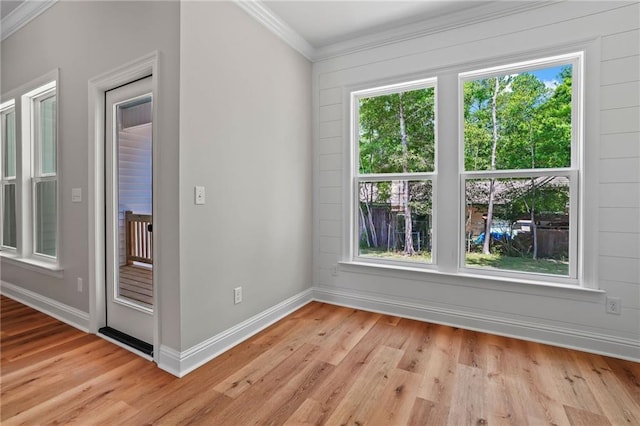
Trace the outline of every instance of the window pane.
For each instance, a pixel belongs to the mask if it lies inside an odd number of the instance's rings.
[[[431,262],[432,188],[431,181],[418,181],[394,180],[381,182],[360,182],[359,187],[358,225],[359,247],[359,256],[393,260],[424,262]]]
[[[572,65],[564,65],[545,68],[517,74],[507,74],[495,77],[464,82],[464,147],[465,169],[470,171],[489,170],[550,168],[571,167],[572,90]]]
[[[57,219],[57,202],[56,197],[57,185],[56,181],[40,181],[35,184],[35,252],[41,254],[56,257]]]
[[[434,172],[435,128],[435,89],[431,87],[423,89],[359,99],[359,172],[363,174],[377,173]]]
[[[565,177],[551,176],[510,179],[470,179],[465,182],[466,198],[466,266],[490,269],[499,269],[521,272],[550,274],[568,276],[569,269],[569,179]],[[489,227],[491,238],[484,238]]]
[[[43,174],[49,174],[56,173],[56,95],[44,99],[40,103],[40,112],[41,116],[40,123],[41,127],[40,132],[40,172]]]
[[[13,111],[3,115],[4,121],[3,149],[3,176],[7,178],[11,178],[15,177],[16,157],[16,146],[15,123],[15,112]]]
[[[2,216],[3,220],[2,245],[9,247],[16,248],[16,203],[15,184],[4,184],[2,187]]]

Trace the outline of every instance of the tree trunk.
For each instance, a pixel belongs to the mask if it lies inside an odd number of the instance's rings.
[[[366,237],[367,247],[371,247],[371,245],[367,228],[365,221],[365,218],[363,213],[362,206],[363,205],[359,204],[359,210],[361,218],[361,228],[364,233]]]
[[[378,248],[378,243],[377,232],[374,223],[372,215],[370,201],[371,203],[372,194],[373,192],[372,185],[374,185],[370,183],[366,201],[367,213],[367,218],[369,226],[372,243],[374,247]]]
[[[402,181],[402,191],[401,198],[404,209],[405,225],[405,247],[404,252],[406,255],[411,256],[415,254],[413,246],[411,208],[409,204],[410,198],[408,181]],[[399,95],[399,117],[401,138],[402,150],[402,161],[403,173],[408,173],[408,138],[406,130],[405,116],[403,104],[403,96],[401,92]]]
[[[530,218],[531,222],[531,228],[533,244],[533,254],[532,256],[534,260],[537,260],[538,254],[538,241],[537,228],[535,220],[535,207],[536,195],[535,180],[532,176],[531,181],[531,191],[532,197]],[[529,122],[529,134],[531,154],[531,165],[532,169],[535,169],[535,148],[532,131],[532,125],[530,120]]]
[[[492,109],[492,117],[493,137],[491,155],[491,171],[496,170],[496,155],[498,139],[497,107],[497,99],[499,91],[499,80],[496,76],[493,96],[491,105]],[[491,226],[492,228],[493,213],[495,194],[495,179],[490,179],[489,196],[489,200],[486,224],[485,229],[485,237],[483,247],[483,254],[490,254]]]

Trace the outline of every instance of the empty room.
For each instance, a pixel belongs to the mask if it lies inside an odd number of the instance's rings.
[[[640,425],[640,1],[305,1],[184,1],[2,0],[0,9],[0,421],[4,424],[333,424],[444,425],[491,424]]]

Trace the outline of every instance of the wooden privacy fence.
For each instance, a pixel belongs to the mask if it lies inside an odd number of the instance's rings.
[[[126,263],[130,265],[135,261],[151,264],[153,263],[152,252],[152,215],[135,214],[131,211],[125,211],[125,218],[126,246]]]

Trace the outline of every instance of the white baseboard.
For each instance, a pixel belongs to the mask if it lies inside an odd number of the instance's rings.
[[[72,307],[47,297],[4,281],[0,281],[0,293],[5,296],[15,300],[21,303],[59,320],[84,332],[89,332],[89,314],[85,312]]]
[[[462,328],[471,330],[563,347],[638,362],[640,361],[640,341],[561,327],[539,324],[523,321],[515,321],[497,317],[452,310],[418,304],[408,301],[400,301],[383,298],[342,290],[313,287],[313,299],[317,301],[412,319]]]
[[[269,326],[303,306],[312,301],[312,289],[308,289],[238,324],[182,352],[177,351],[171,348],[161,345],[159,349],[158,367],[178,377],[182,377]]]

